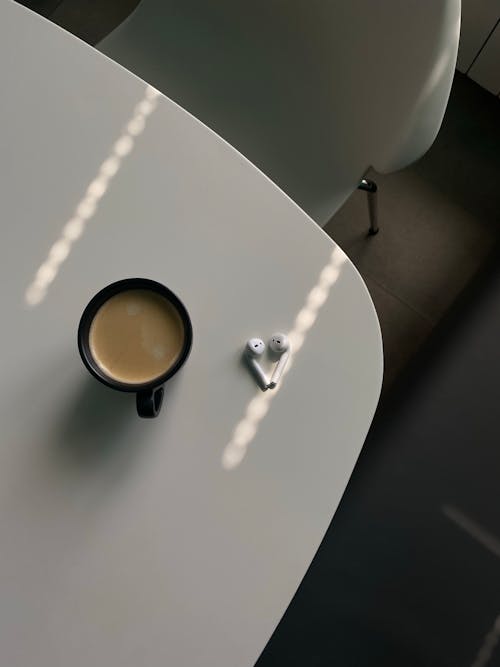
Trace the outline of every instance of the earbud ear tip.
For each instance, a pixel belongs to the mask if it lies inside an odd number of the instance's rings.
[[[245,353],[249,358],[253,358],[261,356],[265,352],[266,346],[263,340],[259,338],[252,338],[247,341],[245,348]]]

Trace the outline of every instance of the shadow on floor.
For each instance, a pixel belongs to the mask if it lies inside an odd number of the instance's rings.
[[[497,495],[500,477],[500,428],[498,420],[500,361],[497,336],[500,329],[500,247],[495,249],[480,272],[392,388],[374,422],[353,475],[323,543],[293,601],[259,661],[258,667],[328,666],[387,667],[470,667],[500,614],[500,512]],[[495,648],[489,660],[475,665],[494,667],[500,664],[500,647]]]
[[[500,236],[500,132],[500,100],[482,89],[471,80],[457,73],[443,124],[435,143],[422,159],[398,173],[387,175],[369,174],[378,182],[381,232],[376,236],[367,238],[365,234],[368,224],[365,196],[357,191],[327,225],[326,231],[346,251],[365,279],[378,312],[383,334],[385,355],[385,390],[389,387],[482,266]]]

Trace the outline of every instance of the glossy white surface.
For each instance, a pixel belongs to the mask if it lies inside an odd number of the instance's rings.
[[[19,5],[0,2],[0,146],[1,222],[0,271],[2,322],[0,329],[0,663],[10,667],[138,667],[251,667],[292,598],[331,520],[360,451],[378,400],[382,374],[382,351],[378,321],[365,285],[348,259],[310,219],[250,163],[186,112],[98,53]],[[86,373],[77,353],[76,330],[81,312],[92,295],[111,281],[130,276],[150,277],[168,285],[182,298],[192,317],[195,344],[187,365],[167,388],[166,403],[158,420],[144,421],[136,417],[133,397],[104,388]],[[278,390],[261,393],[239,357],[249,335],[267,338],[280,329],[291,333],[296,351]]]
[[[229,141],[276,182],[320,224],[324,225],[352,192],[370,165],[382,173],[400,169],[420,157],[431,145],[439,129],[447,103],[456,62],[460,22],[460,0],[255,0],[251,2],[220,0],[214,4],[203,0],[142,0],[132,15],[97,46],[105,53],[171,97]]]

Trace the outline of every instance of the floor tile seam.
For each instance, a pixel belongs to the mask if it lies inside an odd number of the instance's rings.
[[[443,316],[435,319],[428,315],[422,312],[399,295],[384,285],[368,271],[362,273],[360,272],[363,278],[366,278],[372,281],[382,290],[412,311],[416,315],[422,319],[433,328]]]

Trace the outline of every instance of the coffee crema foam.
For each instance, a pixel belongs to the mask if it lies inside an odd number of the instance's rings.
[[[103,303],[96,313],[91,324],[89,334],[89,342],[91,354],[104,373],[114,380],[128,384],[140,384],[150,382],[166,373],[177,361],[182,352],[185,338],[185,332],[182,320],[177,310],[166,298],[151,290],[143,289],[130,289],[116,294]]]

